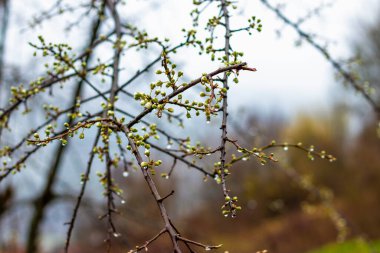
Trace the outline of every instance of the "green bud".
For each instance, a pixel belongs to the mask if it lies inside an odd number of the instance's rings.
[[[62,145],[63,146],[67,145],[67,140],[66,139],[62,139],[61,141]]]

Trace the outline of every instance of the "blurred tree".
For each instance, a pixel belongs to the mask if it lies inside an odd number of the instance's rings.
[[[366,22],[362,21],[360,25],[360,30],[361,36],[355,36],[352,40],[352,45],[353,49],[358,56],[359,62],[356,66],[357,68],[357,74],[362,77],[362,79],[366,81],[365,85],[370,89],[370,87],[374,88],[373,90],[369,90],[376,98],[378,103],[380,100],[380,93],[375,91],[380,88],[380,72],[379,74],[380,63],[379,59],[380,55],[380,27],[379,29],[380,20],[379,16],[375,14],[376,20],[373,22]],[[375,12],[379,13],[380,9],[379,7],[374,7]]]
[[[233,45],[241,32],[250,34],[262,31],[262,20],[255,16],[246,17],[247,22],[238,24],[233,22],[239,2],[224,0],[195,0],[191,11],[192,25],[171,41],[163,34],[154,37],[135,21],[124,15],[130,8],[129,3],[115,0],[84,1],[80,3],[58,0],[52,7],[33,19],[32,27],[69,15],[70,21],[64,29],[78,29],[82,39],[84,33],[88,38],[84,46],[73,46],[60,42],[50,42],[43,36],[38,36],[38,41],[29,45],[35,50],[36,62],[47,68],[35,80],[13,86],[9,100],[0,111],[0,126],[3,137],[0,152],[2,163],[0,170],[0,183],[9,182],[15,177],[36,171],[41,181],[37,190],[27,190],[32,200],[32,216],[25,219],[28,227],[25,249],[29,253],[39,252],[41,241],[47,240],[40,231],[48,219],[49,211],[57,213],[60,206],[52,210],[52,203],[66,194],[75,200],[70,206],[65,245],[65,252],[69,251],[71,239],[79,217],[79,212],[92,181],[97,175],[98,187],[92,188],[93,202],[101,203],[103,208],[95,209],[89,205],[93,218],[103,220],[104,224],[91,227],[95,247],[99,247],[99,230],[105,234],[105,251],[110,252],[113,241],[124,240],[117,247],[131,247],[130,253],[151,249],[155,252],[189,252],[217,250],[223,245],[202,243],[203,237],[196,236],[198,241],[184,237],[179,230],[174,208],[170,208],[171,197],[178,192],[162,186],[167,179],[173,178],[174,171],[186,166],[200,173],[206,181],[216,182],[218,210],[221,204],[222,217],[235,217],[242,208],[234,189],[246,195],[244,201],[249,202],[253,197],[265,205],[261,212],[262,217],[277,217],[284,209],[284,202],[292,210],[307,191],[318,195],[339,229],[344,227],[344,221],[332,207],[330,191],[317,189],[294,170],[284,170],[303,189],[279,187],[287,181],[283,174],[278,173],[275,164],[270,178],[268,171],[260,170],[257,179],[244,173],[235,173],[238,181],[232,181],[236,164],[250,160],[263,167],[286,158],[277,157],[273,150],[294,149],[304,153],[309,160],[335,161],[335,156],[314,147],[306,136],[307,145],[297,142],[276,142],[258,132],[260,139],[252,141],[246,137],[247,129],[241,126],[236,133],[230,131],[228,97],[231,83],[239,83],[240,75],[257,71],[244,61],[244,49],[237,51]],[[138,235],[126,238],[131,229],[121,229],[125,202],[130,203],[127,208],[147,209],[143,217],[161,216],[161,222],[148,232],[144,231],[144,242],[134,248]],[[366,98],[377,113],[378,107],[356,79],[300,28],[300,24],[292,22],[277,8],[262,0],[261,2],[325,56],[349,84]],[[215,69],[196,75],[176,63],[176,55],[186,49],[195,54],[204,55],[202,59],[217,63]],[[198,142],[194,133],[184,132],[182,128],[192,123],[200,128],[210,125],[212,130],[219,129],[217,141],[209,144],[210,136]],[[130,196],[126,179],[135,170],[140,171],[147,191],[136,191]],[[131,55],[137,55],[145,61],[141,67],[131,60]],[[148,192],[157,210],[152,211],[146,203]],[[194,223],[191,229],[203,232],[202,223]],[[318,143],[325,140],[319,138],[325,129],[313,140]],[[310,130],[313,123],[299,122]],[[268,243],[276,249],[277,238]],[[327,134],[326,143],[335,137]],[[281,200],[279,193],[290,194]],[[90,232],[76,237],[88,236],[91,242]],[[138,78],[145,79],[136,87]],[[153,60],[146,63],[146,58],[153,56]],[[64,185],[64,179],[74,183]],[[148,75],[153,68],[156,75]],[[34,170],[25,170],[26,165]],[[15,181],[14,188],[21,184]],[[342,138],[337,131],[338,141]],[[33,166],[32,161],[41,163]],[[296,133],[306,130],[299,128]],[[86,228],[85,221],[80,227]],[[274,127],[272,133],[279,132]],[[94,173],[94,168],[102,168]],[[39,166],[46,170],[38,171]],[[199,197],[190,195],[190,199]],[[256,195],[260,191],[263,195]]]
[[[1,19],[0,28],[0,88],[2,83],[3,77],[4,57],[5,51],[6,37],[8,25],[9,15],[9,0],[1,0],[0,3],[0,21]]]
[[[244,219],[245,223],[235,223],[212,215],[218,199],[217,191],[205,185],[201,194],[205,200],[203,205],[187,217],[188,224],[200,224],[211,232],[211,238],[222,238],[226,248],[232,248],[239,252],[251,252],[264,247],[273,253],[304,252],[338,239],[357,237],[366,238],[370,240],[379,238],[379,217],[377,213],[379,202],[374,200],[380,196],[380,173],[378,169],[380,162],[373,152],[379,152],[380,144],[373,134],[374,122],[368,122],[357,136],[342,135],[347,129],[348,124],[341,124],[347,119],[339,102],[329,113],[314,112],[310,115],[300,115],[289,124],[278,120],[268,121],[252,116],[241,126],[242,130],[251,128],[251,132],[236,133],[235,139],[245,137],[244,143],[259,146],[268,142],[267,137],[278,135],[277,140],[296,142],[300,141],[321,143],[328,150],[332,150],[340,159],[333,163],[329,164],[316,160],[312,162],[304,156],[300,156],[297,150],[275,151],[280,162],[263,167],[252,158],[235,166],[229,183],[244,204],[240,218]],[[194,238],[204,238],[204,234],[190,229]],[[239,246],[236,246],[236,238],[239,238]],[[257,141],[255,133],[259,133]],[[253,129],[251,122],[255,122]]]

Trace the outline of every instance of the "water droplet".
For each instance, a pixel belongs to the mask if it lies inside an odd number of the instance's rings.
[[[121,200],[121,204],[125,204],[127,202],[125,200]]]
[[[128,171],[124,171],[123,173],[123,177],[128,177],[129,176],[129,172]]]
[[[116,238],[121,236],[121,234],[119,233],[115,233],[117,232],[113,233],[113,236]]]
[[[206,121],[207,124],[210,124],[210,121]]]
[[[288,149],[288,146],[284,146],[283,149],[285,151],[289,150]]]
[[[243,161],[247,161],[249,159],[247,157],[243,157],[242,160]]]
[[[173,146],[170,144],[169,144],[165,147],[168,149],[169,149]]]
[[[169,179],[169,175],[167,175],[163,178],[168,179]]]
[[[208,153],[205,155],[209,156],[212,154],[210,153]]]

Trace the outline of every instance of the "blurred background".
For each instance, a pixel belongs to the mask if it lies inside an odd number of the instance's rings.
[[[170,180],[156,178],[162,192],[176,190],[175,198],[167,200],[169,212],[185,236],[213,244],[223,244],[223,248],[215,252],[248,253],[266,250],[270,253],[380,252],[380,145],[378,123],[372,110],[363,98],[342,82],[326,59],[259,1],[241,0],[234,12],[236,25],[253,15],[263,19],[263,31],[252,36],[242,33],[235,36],[232,42],[237,50],[244,52],[244,59],[259,71],[252,74],[242,74],[239,84],[231,88],[229,132],[234,139],[239,139],[242,146],[263,146],[275,140],[279,143],[303,143],[331,153],[338,159],[334,162],[316,159],[312,161],[303,153],[297,150],[273,150],[280,161],[262,166],[259,161],[252,159],[237,164],[232,168],[229,183],[232,192],[238,196],[243,209],[235,219],[226,219],[219,213],[223,198],[220,188],[211,180],[204,182],[203,176],[180,164]],[[38,252],[63,252],[67,227],[80,186],[80,174],[84,170],[91,140],[83,144],[74,143],[58,163],[61,168],[50,192],[52,196],[43,206],[43,215],[39,218],[40,228],[37,235],[28,234],[35,221],[40,199],[46,189],[50,168],[56,157],[54,146],[48,147],[28,162],[26,171],[10,177],[0,183],[0,253],[26,252],[29,238],[35,237],[38,242]],[[272,0],[272,4],[279,7],[291,20],[305,19],[301,26],[329,51],[331,56],[374,88],[380,88],[380,6],[377,0],[285,1]],[[37,17],[54,5],[55,1],[29,0],[0,0],[0,107],[4,108],[10,95],[9,87],[36,79],[43,71],[44,59],[33,59],[33,50],[27,42],[35,42],[41,33],[47,41],[66,42],[79,50],[87,40],[91,16],[71,25],[80,13],[75,10],[39,23]],[[115,179],[124,190],[123,198],[118,205],[120,213],[115,222],[122,237],[113,238],[113,252],[125,252],[156,234],[162,226],[156,206],[139,171],[132,171],[127,178],[116,172]],[[191,27],[191,1],[178,1],[130,0],[122,8],[123,18],[133,22],[153,36],[166,37],[174,42],[182,40],[180,32],[183,27]],[[105,209],[105,199],[101,196],[102,188],[96,179],[90,182],[74,233],[70,252],[105,252],[106,223],[97,219]],[[175,60],[188,78],[194,78],[219,66],[185,48],[175,56]],[[190,122],[182,129],[173,125],[171,131],[193,136],[206,145],[214,145],[219,139],[219,122],[215,119],[209,125],[202,121]],[[31,117],[16,116],[11,131],[2,136],[1,146],[18,141],[31,125],[35,125],[44,118],[42,111]],[[129,53],[125,76],[135,72],[160,52],[154,50],[145,54]],[[64,103],[67,91],[63,90],[34,102],[30,107],[40,106],[46,102]],[[167,238],[162,238],[149,247],[150,252],[168,252],[171,247]],[[154,80],[154,76],[149,74],[130,89],[136,90]],[[380,103],[380,96],[378,91],[373,97]],[[170,164],[169,157],[159,158]]]

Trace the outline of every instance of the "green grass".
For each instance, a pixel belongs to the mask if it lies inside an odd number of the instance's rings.
[[[347,241],[343,243],[339,243],[329,244],[318,249],[307,252],[308,253],[380,253],[380,241],[367,242],[361,239],[357,239],[353,240]]]

